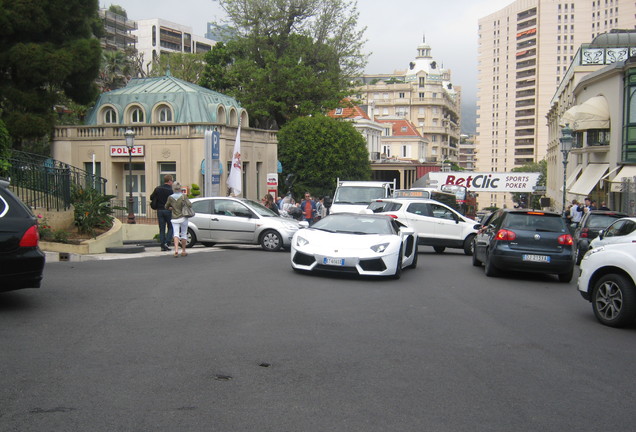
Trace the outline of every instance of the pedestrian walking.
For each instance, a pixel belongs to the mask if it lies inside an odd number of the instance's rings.
[[[169,196],[173,193],[172,185],[173,183],[173,176],[168,174],[164,176],[164,184],[156,187],[150,196],[150,205],[152,209],[156,210],[159,229],[159,239],[162,251],[166,251],[170,250],[169,243],[173,236],[173,230],[171,222],[172,212],[166,209],[165,206]]]
[[[186,248],[187,238],[187,232],[188,218],[184,216],[184,207],[192,208],[192,204],[186,194],[187,190],[183,188],[178,182],[173,184],[173,194],[169,196],[165,206],[166,209],[171,210],[172,214],[171,224],[172,223],[174,246],[174,258],[179,256],[178,250],[180,244],[182,249],[181,256],[183,257],[187,256]]]
[[[310,226],[313,222],[316,215],[316,204],[314,200],[313,201],[309,192],[305,192],[304,196],[304,200],[301,202],[300,206],[303,216],[303,220],[307,221]]]
[[[570,208],[570,217],[571,223],[573,227],[574,228],[578,227],[579,224],[582,218],[583,212],[583,208],[576,200],[572,200],[572,204]]]

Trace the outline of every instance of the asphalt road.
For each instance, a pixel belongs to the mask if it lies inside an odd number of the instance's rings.
[[[294,274],[289,265],[289,253],[268,253],[256,248],[213,248],[178,260],[168,255],[128,260],[48,263],[42,288],[0,294],[0,432],[9,431],[437,431],[626,431],[635,429],[636,327],[620,330],[603,327],[594,318],[590,305],[577,294],[575,282],[561,285],[553,276],[529,275],[488,278],[459,251],[437,255],[429,248],[420,248],[418,269],[405,271],[400,280],[375,280]]]

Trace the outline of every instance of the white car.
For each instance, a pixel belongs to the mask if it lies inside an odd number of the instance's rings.
[[[636,242],[636,217],[626,217],[617,220],[607,227],[607,228],[600,231],[598,236],[590,242],[590,248],[593,248],[605,245],[619,243]]]
[[[432,246],[437,253],[442,253],[447,248],[457,248],[462,249],[466,255],[473,255],[473,239],[481,225],[476,221],[462,215],[455,210],[444,204],[434,200],[426,199],[418,199],[394,198],[392,199],[377,199],[367,207],[375,213],[389,215],[411,227],[417,232],[419,245]]]
[[[273,211],[254,201],[242,198],[226,197],[205,197],[191,199],[192,205],[196,215],[188,219],[188,234],[187,247],[191,247],[198,242],[208,246],[220,243],[261,245],[265,251],[277,251],[283,248],[289,248],[294,234],[300,227],[299,223],[295,220],[278,216]]]
[[[338,213],[323,218],[310,227],[298,231],[293,238],[291,248],[291,266],[296,271],[325,271],[357,274],[362,275],[400,277],[403,268],[415,268],[417,264],[417,235],[411,228],[387,216],[368,214]]]
[[[636,317],[636,243],[620,243],[600,247],[589,250],[584,257],[580,265],[581,273],[578,280],[578,289],[583,298],[591,302],[595,316],[602,324],[613,327],[622,327],[633,323]]]

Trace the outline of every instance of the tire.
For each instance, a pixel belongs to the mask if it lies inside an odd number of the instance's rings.
[[[434,251],[439,254],[443,253],[445,251],[446,247],[442,246],[433,246]]]
[[[485,268],[485,275],[488,277],[494,277],[497,275],[497,271],[493,264],[492,265],[492,260],[490,255],[489,252],[486,252],[486,256],[485,265],[484,270]]]
[[[476,235],[472,234],[465,239],[464,243],[463,248],[465,255],[466,255],[470,256],[474,254],[474,244],[473,240],[475,236]]]
[[[273,230],[267,230],[262,233],[260,240],[260,244],[263,249],[267,251],[274,252],[278,251],[282,248],[283,244],[283,240],[281,236],[277,231]]]
[[[215,246],[216,243],[212,242],[201,242],[202,245],[206,247],[211,247]]]
[[[394,275],[393,274],[393,279],[400,279],[402,271],[402,248],[400,248],[396,265],[396,269]]]
[[[416,244],[414,247],[414,257],[412,263],[407,267],[410,269],[414,269],[417,267],[418,257],[418,249]]]
[[[482,262],[477,259],[475,249],[474,240],[473,243],[473,248],[472,261],[472,265],[476,267],[480,267],[482,264]]]
[[[623,327],[634,322],[636,315],[636,290],[632,281],[627,277],[620,274],[607,274],[598,280],[595,285],[592,292],[592,304],[594,313],[597,319],[603,324],[612,327]]]
[[[197,243],[197,239],[192,229],[188,228],[187,233],[187,239],[186,248],[191,248]]]
[[[575,261],[577,265],[580,265],[582,258],[584,254],[581,254],[580,249],[577,245],[577,247],[575,251]]]
[[[574,269],[572,268],[569,272],[563,273],[558,274],[558,278],[560,282],[565,283],[569,283],[572,279],[574,273]]]

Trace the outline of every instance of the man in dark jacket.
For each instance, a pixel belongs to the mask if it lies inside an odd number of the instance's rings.
[[[171,222],[172,214],[170,210],[165,209],[165,205],[169,196],[173,193],[172,187],[173,181],[172,175],[164,175],[164,184],[156,187],[151,195],[150,194],[151,207],[157,211],[157,216],[159,227],[159,237],[162,251],[169,251],[169,243],[172,239],[173,235],[173,230]],[[167,235],[166,232],[166,226],[167,228]]]

